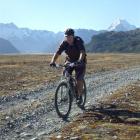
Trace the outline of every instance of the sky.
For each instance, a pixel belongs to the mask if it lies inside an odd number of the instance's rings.
[[[127,20],[130,23],[138,27],[140,27],[140,0],[0,0],[0,23],[11,23],[11,22],[15,24],[19,27],[24,27],[32,29],[43,30],[47,30],[56,32],[60,31],[64,31],[66,28],[70,27],[76,29],[80,28],[89,29],[99,30],[108,28],[112,22],[119,18]]]

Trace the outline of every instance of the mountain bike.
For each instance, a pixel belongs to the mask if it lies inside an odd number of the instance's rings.
[[[74,99],[77,100],[78,96],[77,90],[77,86],[75,77],[73,75],[69,74],[68,69],[70,68],[79,66],[79,64],[73,63],[69,63],[65,65],[58,65],[55,67],[59,68],[57,67],[61,68],[60,67],[66,68],[65,69],[62,76],[61,80],[58,85],[56,89],[55,96],[55,105],[56,111],[59,117],[63,118],[67,118],[68,117],[71,110],[72,104],[72,103]],[[83,90],[83,92],[81,96],[81,103],[76,105],[82,109],[84,109],[84,106],[86,102],[86,95],[87,93],[86,88],[86,84],[84,79]]]

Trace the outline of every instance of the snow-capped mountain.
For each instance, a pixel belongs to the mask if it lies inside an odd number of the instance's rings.
[[[26,28],[20,28],[18,27],[13,23],[6,24],[0,23],[0,37],[1,37],[10,41],[20,52],[29,53],[36,53],[41,52],[39,53],[45,52],[50,53],[55,52],[58,46],[63,39],[63,32],[61,32],[55,33],[50,31],[44,30],[33,30]],[[76,31],[76,35],[78,35],[82,37],[84,39],[85,43],[88,43],[93,35],[97,34],[99,32],[92,30],[82,29],[78,29],[74,31]]]
[[[117,19],[117,20],[113,22],[109,28],[106,30],[111,31],[118,31],[116,32],[121,31],[128,31],[136,29],[136,26],[130,24],[125,20],[121,19]]]
[[[45,52],[43,51],[50,52],[54,52],[54,51],[56,47],[54,46],[60,42],[60,38],[56,38],[56,34],[50,31],[37,30],[33,30],[26,28],[19,28],[14,24],[13,23],[5,24],[1,23],[0,26],[0,37],[1,37],[10,41],[16,48],[22,52],[30,53],[33,52]]]

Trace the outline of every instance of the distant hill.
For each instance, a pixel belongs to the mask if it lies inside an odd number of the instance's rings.
[[[5,54],[10,53],[19,53],[19,51],[7,40],[0,38],[0,54],[4,54],[7,53]]]
[[[86,48],[88,52],[129,52],[127,53],[133,52],[135,53],[140,52],[140,29],[138,29],[134,30],[125,32],[113,32],[115,31],[107,32],[103,33],[92,37],[91,43],[87,44]]]

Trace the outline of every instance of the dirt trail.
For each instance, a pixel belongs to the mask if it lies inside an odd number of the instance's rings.
[[[11,97],[12,96],[1,97],[0,100],[0,139],[35,139],[39,138],[44,135],[48,135],[54,132],[59,132],[60,129],[66,124],[73,120],[74,116],[78,114],[84,112],[75,105],[77,104],[73,104],[71,112],[67,122],[66,122],[59,118],[58,117],[55,111],[54,106],[54,95],[57,82],[43,87],[35,91],[32,91],[27,93],[23,92],[17,94]],[[126,86],[138,80],[140,80],[140,67],[133,67],[133,68],[125,70],[120,70],[104,72],[96,73],[93,75],[88,75],[86,76],[87,92],[87,99],[86,108],[91,105],[96,104],[100,99],[100,98],[112,93],[116,90],[123,86]]]

